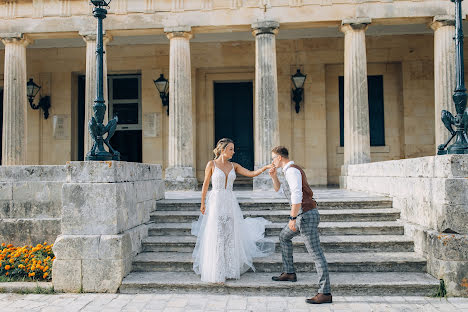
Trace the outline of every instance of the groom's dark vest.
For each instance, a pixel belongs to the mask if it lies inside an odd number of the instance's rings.
[[[312,209],[316,208],[317,204],[314,198],[313,197],[313,192],[308,184],[306,176],[303,170],[298,166],[294,164],[293,163],[290,167],[296,168],[300,171],[302,178],[302,190],[303,196],[301,206],[302,212],[304,213]]]

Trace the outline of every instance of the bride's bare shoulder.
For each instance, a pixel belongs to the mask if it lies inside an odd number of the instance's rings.
[[[206,166],[206,169],[210,169],[214,167],[214,163],[213,162],[215,161],[211,160],[209,161],[208,162]]]

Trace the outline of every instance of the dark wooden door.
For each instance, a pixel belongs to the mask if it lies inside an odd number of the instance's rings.
[[[254,170],[254,151],[253,128],[253,86],[252,82],[241,82],[237,83],[214,83],[215,113],[215,145],[218,140],[225,137],[233,139],[235,143],[235,154],[232,161],[236,162],[250,170]]]

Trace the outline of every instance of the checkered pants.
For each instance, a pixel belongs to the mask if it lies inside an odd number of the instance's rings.
[[[319,278],[319,293],[330,293],[330,282],[327,262],[320,246],[320,242],[318,230],[318,225],[320,221],[320,217],[317,209],[313,209],[299,216],[296,223],[296,232],[289,229],[288,224],[281,232],[279,238],[282,251],[283,268],[283,272],[288,273],[294,273],[295,271],[293,260],[293,249],[292,238],[298,235],[302,235],[304,242],[309,253],[313,258]]]

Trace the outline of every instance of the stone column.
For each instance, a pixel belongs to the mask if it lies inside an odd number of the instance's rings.
[[[88,123],[93,115],[93,107],[96,96],[97,89],[96,78],[96,33],[88,34],[81,34],[86,44],[86,76],[85,99],[85,121],[84,150],[84,156],[91,149],[92,141],[88,128]],[[104,99],[107,106],[108,106],[108,98],[107,67],[107,52],[104,55],[103,77],[104,85]],[[103,47],[106,52],[107,43],[109,43],[113,38],[109,35],[104,35]],[[105,115],[104,124],[107,124],[108,118],[109,107],[108,107]]]
[[[345,35],[344,56],[344,165],[367,163],[371,161],[370,152],[369,111],[368,106],[367,60],[366,53],[365,32],[371,20],[367,18],[359,18],[361,19],[343,20],[341,30]]]
[[[27,98],[27,83],[26,60],[26,47],[30,42],[19,33],[14,35],[0,35],[5,46],[4,79],[3,137],[2,144],[2,165],[26,165],[26,125],[28,101]]]
[[[255,90],[255,121],[254,125],[255,153],[255,169],[260,168],[267,164],[271,163],[271,149],[279,144],[278,94],[277,81],[276,48],[275,37],[279,28],[279,23],[275,21],[264,21],[252,24],[253,33],[256,43]],[[271,179],[266,172],[263,174],[254,178],[253,185],[254,190],[271,189],[272,187]]]
[[[455,20],[453,16],[435,16],[431,27],[434,31],[434,63],[435,109],[435,149],[441,144],[445,144],[450,136],[450,132],[445,127],[441,119],[441,110],[447,110],[454,114],[455,112],[455,106],[453,102],[452,97],[456,84],[455,59],[455,43],[453,39],[455,35]]]
[[[193,162],[194,150],[193,152],[192,109],[190,41],[192,37],[191,28],[184,26],[177,27],[165,28],[165,31],[170,41],[170,59],[169,82],[169,140],[168,144],[169,152],[168,167],[165,171],[166,189],[171,190],[194,190],[198,187]]]

